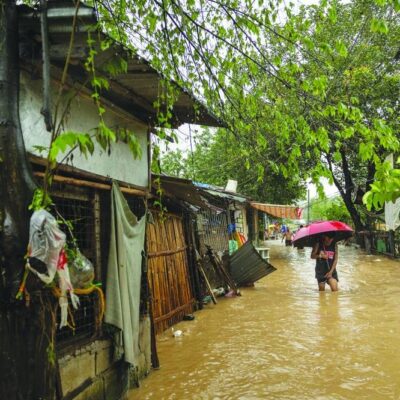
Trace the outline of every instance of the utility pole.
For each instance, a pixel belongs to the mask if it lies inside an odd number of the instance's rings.
[[[310,217],[310,191],[308,188],[307,193],[307,226],[309,223],[310,219],[309,215]]]

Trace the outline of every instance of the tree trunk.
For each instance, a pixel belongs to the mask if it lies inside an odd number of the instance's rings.
[[[14,0],[0,0],[0,179],[0,398],[10,400],[19,399],[54,399],[54,368],[50,361],[54,332],[54,300],[40,291],[31,292],[30,306],[17,302],[15,298],[24,268],[24,258],[28,241],[29,213],[28,207],[35,185],[25,151],[19,116],[19,78],[18,27],[17,8]]]
[[[344,194],[343,193],[342,198],[346,207],[349,212],[355,227],[356,232],[357,231],[362,231],[365,229],[365,225],[362,223],[360,215],[355,206],[351,198],[351,194]]]
[[[353,202],[351,193],[354,187],[349,166],[346,157],[345,151],[341,150],[340,152],[342,160],[342,170],[344,178],[345,184],[345,188],[343,188],[339,180],[335,177],[332,163],[331,156],[327,153],[327,158],[329,166],[333,179],[334,183],[338,190],[349,213],[351,217],[355,227],[356,232],[365,230],[365,226],[362,221],[360,215]]]

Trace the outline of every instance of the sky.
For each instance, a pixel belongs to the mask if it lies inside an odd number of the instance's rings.
[[[320,182],[321,182],[324,188],[325,195],[328,197],[334,196],[336,194],[340,195],[339,194],[337,189],[335,185],[330,185],[328,180],[325,178],[320,178]],[[315,184],[310,184],[309,183],[308,188],[310,191],[310,199],[317,197],[317,193]]]

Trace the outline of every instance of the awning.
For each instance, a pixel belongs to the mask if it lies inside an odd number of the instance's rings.
[[[261,203],[251,202],[251,206],[256,209],[264,212],[272,216],[277,218],[294,219],[298,219],[302,218],[303,209],[295,206],[284,205],[268,204]]]

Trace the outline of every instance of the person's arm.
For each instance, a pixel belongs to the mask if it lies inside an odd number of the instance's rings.
[[[321,250],[319,244],[320,243],[316,243],[313,248],[311,255],[311,258],[314,259],[325,259],[325,261],[328,257],[325,251]]]
[[[332,277],[333,272],[335,271],[338,259],[338,246],[336,242],[335,247],[335,253],[333,262],[331,267],[327,274],[324,276],[328,278]]]
[[[338,245],[336,242],[335,247],[335,253],[334,260],[332,264],[332,266],[330,270],[331,274],[332,273],[335,271],[338,260]]]
[[[319,255],[319,243],[315,243],[312,250],[311,255],[311,259],[315,259],[320,258]]]

